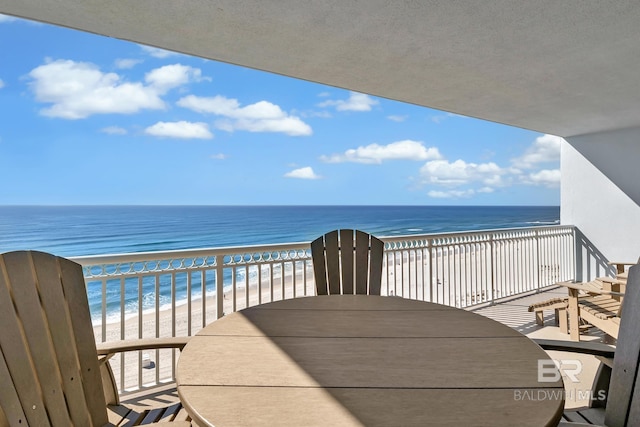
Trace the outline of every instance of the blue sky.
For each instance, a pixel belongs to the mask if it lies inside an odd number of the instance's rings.
[[[149,48],[133,43],[7,17],[0,15],[0,183],[0,204],[195,204],[218,205],[324,204],[419,205],[559,205],[560,138],[249,69]]]

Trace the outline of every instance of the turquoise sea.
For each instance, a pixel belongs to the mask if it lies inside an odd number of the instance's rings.
[[[86,255],[123,253],[310,241],[319,235],[336,228],[356,228],[381,236],[420,234],[559,224],[560,210],[557,206],[236,206],[0,206],[0,252],[22,249],[40,250],[68,257]]]
[[[68,257],[103,254],[110,254],[298,242],[308,242],[328,231],[339,228],[355,228],[381,236],[390,236],[552,225],[559,223],[559,207],[526,207],[366,206],[25,206],[0,206],[0,252],[24,249],[38,250]],[[125,301],[125,312],[137,313],[139,299],[137,287],[127,287],[124,296],[120,295],[120,285],[106,289],[107,316],[114,319],[118,317],[122,297]],[[94,322],[99,322],[102,305],[102,291],[100,282],[89,282],[87,292]],[[152,308],[156,299],[154,281],[150,280],[142,283],[143,309]],[[164,275],[160,284],[160,302],[170,301],[171,283]],[[183,278],[176,283],[176,299],[187,301],[187,284]],[[216,288],[207,284],[208,292]]]

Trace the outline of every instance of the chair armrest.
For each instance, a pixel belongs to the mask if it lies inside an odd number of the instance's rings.
[[[606,295],[619,296],[624,297],[624,293],[600,289],[594,286],[585,286],[588,282],[581,283],[569,282],[557,282],[556,285],[557,285],[577,290],[582,291],[588,294],[595,294]],[[623,284],[625,283],[616,279],[608,278],[606,280],[612,283],[618,283]]]
[[[631,266],[637,264],[639,260],[635,262],[608,262],[609,267],[610,266],[615,266],[617,274],[623,273],[625,270],[625,266]]]
[[[103,386],[103,391],[107,404],[112,405],[119,405],[120,402],[118,388],[111,367],[108,362],[111,357],[120,352],[154,349],[168,349],[177,348],[182,350],[191,337],[171,337],[167,338],[154,338],[136,339],[106,342],[96,344],[97,354]]]
[[[635,262],[623,262],[615,261],[611,261],[607,263],[609,264],[607,265],[614,266],[621,266],[634,265],[638,263],[637,261]]]
[[[613,358],[616,347],[614,346],[597,342],[579,341],[580,342],[559,340],[537,339],[531,339],[537,344],[545,350],[549,350],[573,352],[609,358]]]
[[[105,359],[109,359],[111,355],[121,352],[152,349],[173,348],[183,349],[191,337],[170,337],[168,338],[151,338],[127,340],[99,343],[96,346],[98,356],[106,356]]]

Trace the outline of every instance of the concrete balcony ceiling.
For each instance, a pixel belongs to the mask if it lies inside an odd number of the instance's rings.
[[[565,137],[640,126],[640,2],[620,0],[452,1],[327,0],[317,1],[283,0],[142,0],[130,1],[75,0],[0,0],[0,13],[41,21],[215,60],[231,63],[392,99]]]

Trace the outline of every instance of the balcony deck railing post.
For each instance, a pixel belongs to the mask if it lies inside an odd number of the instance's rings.
[[[201,323],[201,327],[204,328],[207,324],[206,314],[207,310],[206,276],[206,270],[201,271],[201,308],[202,314]],[[219,261],[219,257],[216,257],[216,260]]]
[[[192,309],[192,274],[187,272],[187,281],[186,285],[187,295],[187,314],[188,312],[187,321],[187,336],[191,336],[193,334],[192,327],[192,315],[191,317]]]
[[[216,261],[216,276],[215,280],[216,292],[216,320],[224,316],[224,256],[222,255],[217,257]],[[207,296],[203,294],[203,299]]]
[[[495,294],[496,278],[497,268],[495,256],[494,237],[494,233],[489,234],[490,261],[491,275],[491,285],[489,294],[489,298],[492,304],[494,303],[495,299]]]
[[[534,230],[536,249],[536,266],[537,264],[536,273],[536,288],[538,292],[540,291],[541,287],[541,281],[540,272],[541,268],[540,263],[540,238],[538,230]]]
[[[432,302],[436,301],[437,299],[434,300],[433,265],[433,239],[427,239],[428,264],[428,269],[429,291],[429,301]]]

